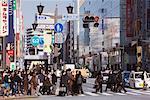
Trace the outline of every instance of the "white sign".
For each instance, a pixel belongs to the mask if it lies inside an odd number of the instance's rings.
[[[44,25],[46,24],[39,24],[37,27],[37,29],[48,29],[53,30],[54,29],[54,25],[50,24]]]
[[[36,17],[37,23],[42,24],[54,24],[54,19],[52,17],[43,15],[36,15]],[[54,15],[55,14],[51,14],[53,17]],[[46,14],[49,15],[51,15],[50,14]]]
[[[63,34],[61,33],[55,33],[55,43],[63,43],[64,38],[63,40]]]
[[[0,0],[0,37],[3,37],[8,35],[9,33],[8,28],[9,26],[8,23],[9,20],[8,15],[9,17],[8,13],[9,15],[8,10],[8,0]]]
[[[62,20],[79,20],[79,18],[78,14],[65,14],[67,15],[62,15]]]

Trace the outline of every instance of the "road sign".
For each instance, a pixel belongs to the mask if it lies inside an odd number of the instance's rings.
[[[62,15],[62,20],[79,20],[79,18],[78,14],[65,14],[67,15]]]
[[[31,39],[31,43],[34,47],[35,46],[39,45],[39,37],[37,36],[33,36]]]
[[[56,33],[55,36],[55,43],[63,43],[63,34],[61,33]]]
[[[56,23],[58,24],[55,24],[54,28],[55,32],[59,33],[63,31],[63,25],[60,23]]]
[[[44,37],[40,37],[39,40],[39,44],[42,45],[44,44]]]
[[[13,62],[11,62],[10,65],[10,71],[12,71],[16,70],[16,64]]]

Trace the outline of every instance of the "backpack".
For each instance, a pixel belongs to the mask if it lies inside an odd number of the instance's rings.
[[[77,79],[77,84],[82,84],[82,76],[79,76]]]

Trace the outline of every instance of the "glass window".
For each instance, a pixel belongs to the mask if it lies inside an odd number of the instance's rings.
[[[135,74],[135,78],[142,78],[142,74]]]
[[[133,74],[132,73],[130,78],[133,78]]]

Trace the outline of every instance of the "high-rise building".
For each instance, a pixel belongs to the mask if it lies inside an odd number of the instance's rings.
[[[80,15],[81,13],[82,17],[80,17],[80,38],[81,42],[79,43],[80,45],[80,56],[84,55],[88,55],[90,51],[93,54],[98,54],[99,56],[99,52],[102,56],[101,61],[102,61],[102,65],[106,65],[109,63],[111,63],[111,65],[118,64],[120,61],[120,54],[118,50],[114,51],[112,50],[115,48],[120,45],[120,5],[120,0],[87,0],[83,1],[82,5],[80,5]],[[86,16],[98,16],[99,18],[99,22],[98,20],[99,25],[96,29],[95,26],[94,28],[93,23],[90,23],[89,28],[83,28],[83,18]],[[108,56],[108,52],[110,53],[109,58]],[[115,59],[115,61],[112,61],[112,59]],[[110,60],[110,62],[107,61]]]
[[[120,1],[121,7],[120,11],[121,21],[121,46],[125,47],[124,48],[124,54],[122,58],[122,63],[124,67],[124,69],[130,70],[132,69],[136,70],[139,66],[142,69],[148,66],[150,57],[150,45],[150,34],[149,36],[150,30],[150,14],[149,16],[150,8],[150,0],[122,0]],[[129,67],[126,66],[128,65]],[[140,48],[142,49],[139,49]]]

